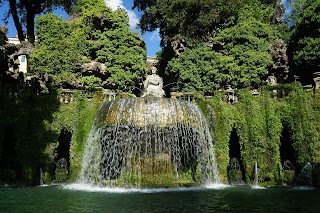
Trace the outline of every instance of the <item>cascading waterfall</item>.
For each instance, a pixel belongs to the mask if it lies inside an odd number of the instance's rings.
[[[211,182],[218,183],[219,179],[214,152],[214,148],[209,127],[200,109],[194,104],[190,102],[174,100],[173,99],[148,97],[144,98],[123,99],[104,103],[97,112],[95,123],[91,131],[87,142],[85,146],[82,163],[82,168],[80,174],[80,182],[85,183],[112,186],[156,187],[165,186],[174,186],[186,184],[203,183]]]

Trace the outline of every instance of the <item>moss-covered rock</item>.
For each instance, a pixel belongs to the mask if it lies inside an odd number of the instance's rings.
[[[284,170],[283,173],[283,181],[285,185],[290,186],[294,185],[295,182],[296,174],[295,170]]]

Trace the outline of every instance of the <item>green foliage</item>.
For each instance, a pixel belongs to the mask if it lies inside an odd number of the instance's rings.
[[[145,45],[142,39],[129,30],[128,17],[125,11],[121,9],[118,9],[114,12],[105,5],[104,1],[100,0],[94,1],[82,0],[77,2],[76,6],[74,9],[73,14],[81,17],[77,21],[83,29],[88,28],[86,30],[89,39],[87,47],[91,59],[106,65],[107,79],[106,79],[109,84],[115,85],[116,89],[127,92],[132,90],[136,81],[142,76],[144,75],[145,68],[146,54]]]
[[[291,67],[294,71],[295,74],[300,76],[302,81],[306,83],[312,83],[312,72],[320,72],[320,16],[319,12],[320,8],[320,1],[308,0],[301,1],[297,0],[293,6],[293,15],[291,21],[294,25],[290,45],[291,61],[292,59]]]
[[[209,104],[213,107],[215,113],[214,114],[214,121],[214,136],[215,152],[218,164],[218,168],[220,176],[220,180],[227,184],[228,176],[227,178],[228,171],[227,171],[229,164],[230,159],[229,158],[229,142],[232,129],[234,126],[237,117],[237,113],[236,108],[232,105],[222,101],[222,93],[216,92],[213,98],[209,100]]]
[[[255,97],[247,90],[242,90],[240,93],[240,100],[237,105],[238,115],[239,115],[236,123],[236,127],[240,142],[242,159],[245,165],[247,183],[254,180],[254,166],[255,162],[258,162],[259,174],[259,182],[271,181],[273,183],[280,181],[281,171],[280,153],[279,149],[281,132],[282,129],[281,116],[278,109],[279,107],[276,100],[270,98],[269,94],[263,90],[261,96]]]
[[[23,27],[27,28],[27,32],[26,32],[29,42],[34,43],[35,39],[34,29],[35,23],[34,25],[35,16],[41,14],[45,13],[52,12],[52,10],[57,8],[62,7],[68,12],[70,8],[74,2],[73,0],[61,0],[57,1],[47,0],[27,0],[29,1],[21,0],[0,0],[0,4],[3,2],[9,2],[9,10],[5,13],[7,13],[4,18],[7,21],[11,14],[13,19],[18,35],[19,40],[21,41],[25,40],[25,36],[23,32]]]
[[[251,86],[256,87],[260,86],[262,83],[262,78],[265,77],[268,72],[268,68],[272,65],[272,60],[269,52],[270,46],[274,37],[272,27],[253,17],[251,13],[247,11],[249,13],[244,13],[239,23],[232,27],[224,29],[218,33],[217,37],[213,40],[225,43],[224,48],[223,55],[234,58],[236,66],[233,80],[232,85],[239,88]]]
[[[146,54],[144,42],[135,34],[129,30],[128,17],[124,10],[120,9],[113,11],[105,5],[104,1],[100,0],[93,1],[83,0],[78,0],[72,10],[72,21],[66,22],[52,14],[37,18],[37,33],[39,41],[36,44],[36,48],[31,57],[30,61],[30,65],[31,72],[36,72],[42,74],[48,74],[58,86],[89,89],[99,86],[105,81],[109,85],[113,85],[114,89],[125,91],[131,91],[134,87],[135,83],[144,73],[145,68]],[[106,70],[100,73],[95,73],[90,76],[82,76],[78,65],[91,61],[96,61],[106,65]]]
[[[266,76],[273,63],[270,53],[271,44],[280,34],[277,30],[281,27],[274,27],[269,24],[274,15],[273,5],[269,3],[263,3],[254,0],[250,1],[233,1],[226,3],[225,2],[220,5],[219,1],[208,0],[204,1],[182,1],[176,0],[166,4],[173,5],[180,5],[184,12],[180,13],[171,9],[173,14],[160,6],[164,2],[137,1],[137,5],[142,5],[142,2],[149,2],[148,9],[146,9],[145,14],[149,14],[154,9],[159,12],[161,17],[166,17],[157,22],[150,22],[146,28],[152,29],[152,24],[160,25],[162,36],[163,52],[158,56],[160,63],[160,70],[165,70],[164,77],[170,83],[177,82],[179,91],[192,91],[201,89],[207,94],[212,94],[215,89],[229,87],[238,88],[253,87],[257,88],[263,84],[263,80]],[[190,18],[183,21],[179,20],[180,15],[188,15],[188,9],[192,2],[195,9],[201,11],[207,6],[212,4],[218,6],[211,10],[219,17],[226,8],[230,9],[229,3],[233,5],[238,10],[233,10],[216,23],[208,15],[206,22],[211,26],[214,34],[201,32],[208,30],[206,27],[193,23],[189,23]],[[161,25],[173,24],[172,30]],[[199,18],[194,10],[190,10],[195,18]],[[183,23],[188,23],[188,27],[196,29],[184,28]],[[177,21],[176,24],[167,20],[172,20]],[[141,22],[145,21],[142,17]],[[206,4],[203,6],[198,4]]]
[[[59,95],[58,91],[49,88],[49,92],[37,95],[27,89],[23,92],[19,93],[19,97],[13,97],[8,95],[11,89],[3,89],[0,97],[3,102],[0,107],[0,158],[1,162],[0,167],[0,183],[10,183],[39,184],[39,168],[54,175],[52,170],[57,159],[57,148],[59,145],[59,136],[62,131],[67,130],[72,134],[70,149],[70,165],[71,179],[75,180],[80,169],[81,165],[82,150],[92,126],[97,108],[101,105],[103,97],[98,91],[92,100],[87,98],[87,93],[79,92],[75,96],[75,101],[67,104],[59,104],[57,97]]]
[[[101,85],[102,80],[100,78],[93,76],[87,76],[80,78],[80,83],[85,90],[94,90],[97,86]]]
[[[143,12],[140,22],[140,26],[143,32],[146,31],[152,31],[160,27],[160,33],[163,38],[169,37],[173,37],[176,35],[180,35],[189,37],[202,39],[213,35],[216,29],[227,22],[231,22],[238,19],[238,18],[241,13],[240,9],[245,5],[259,4],[260,7],[264,7],[259,3],[266,1],[252,0],[231,0],[227,1],[221,0],[134,0],[134,7]]]
[[[284,106],[284,121],[288,126],[292,134],[293,145],[296,153],[297,162],[302,166],[308,162],[319,163],[320,161],[320,101],[319,100],[320,96],[319,92],[314,93],[305,91],[303,91],[301,86],[297,85],[296,87],[289,95]]]
[[[271,56],[269,52],[272,41],[274,37],[272,27],[248,15],[252,13],[248,12],[243,14],[249,16],[245,19],[243,18],[238,24],[232,27],[224,29],[218,33],[214,40],[216,42],[221,42],[225,44],[223,54],[215,52],[205,44],[194,45],[188,48],[177,58],[173,58],[168,64],[166,68],[166,74],[174,78],[178,84],[179,90],[186,91],[193,91],[202,88],[205,93],[211,93],[218,88],[226,88],[229,86],[240,88],[251,86],[258,87],[262,85],[262,79],[268,74],[268,69],[272,64]]]
[[[206,93],[210,93],[212,94],[214,90],[221,87],[225,87],[228,85],[232,85],[237,79],[237,73],[240,73],[240,68],[235,60],[233,56],[224,56],[216,53],[203,44],[192,49],[188,48],[177,58],[172,59],[168,64],[166,69],[166,73],[171,75],[176,79],[177,85],[179,90],[184,91],[196,91],[200,89]]]
[[[103,101],[103,95],[99,92],[97,92],[91,101],[86,98],[84,93],[78,93],[77,96],[76,110],[71,112],[71,114],[76,114],[74,115],[78,118],[74,124],[75,131],[72,137],[72,141],[70,149],[71,150],[70,155],[70,160],[71,170],[70,179],[75,181],[80,171],[82,163],[81,161],[82,159],[83,150],[93,124],[96,113],[96,111]]]
[[[229,154],[230,138],[232,129],[235,128],[239,137],[241,159],[245,167],[246,183],[254,182],[254,164],[258,161],[259,175],[259,183],[272,184],[280,183],[283,176],[280,155],[280,138],[282,130],[280,105],[276,99],[271,98],[269,92],[265,90],[261,91],[261,95],[257,97],[253,96],[248,90],[240,90],[239,94],[240,98],[239,102],[233,105],[221,101],[223,93],[215,92],[214,97],[206,102],[213,108],[214,114],[210,113],[207,107],[201,107],[206,115],[213,128],[215,151],[221,181],[226,182],[228,178]],[[206,101],[199,101],[198,106],[205,106]]]
[[[36,48],[30,58],[30,71],[34,73],[44,74],[48,74],[58,86],[67,83],[73,86],[81,74],[76,72],[76,63],[86,62],[83,57],[86,51],[84,32],[73,28],[72,24],[69,24],[53,14],[49,14],[47,15],[38,17],[37,22],[37,32],[39,41],[36,44]]]
[[[32,184],[39,183],[37,174],[41,165],[44,165],[52,162],[55,157],[55,152],[47,152],[50,147],[56,148],[56,142],[58,139],[58,134],[50,129],[50,125],[53,121],[52,113],[58,110],[57,94],[55,90],[50,90],[50,93],[41,93],[38,96],[28,89],[27,89],[20,93],[18,97],[8,95],[10,90],[5,87],[2,91],[0,95],[1,100],[3,101],[0,107],[0,125],[2,130],[0,140],[0,158],[2,162],[0,166],[0,181],[15,181],[14,184],[17,181],[22,181],[23,183]],[[4,177],[8,170],[12,171],[13,180],[9,180]],[[7,146],[7,150],[3,148]]]
[[[97,56],[96,60],[106,64],[108,73],[110,73],[109,81],[114,83],[117,85],[117,89],[123,91],[130,91],[133,89],[135,81],[145,74],[145,68],[146,54],[144,46],[142,46],[142,41],[131,32],[127,26],[122,28],[114,29],[107,30],[97,35],[97,43],[95,43],[94,47],[97,51]]]

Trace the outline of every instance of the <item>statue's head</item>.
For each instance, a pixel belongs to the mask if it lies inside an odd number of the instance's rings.
[[[151,69],[152,73],[152,74],[156,74],[157,70],[157,68],[156,67],[152,67],[152,71]]]

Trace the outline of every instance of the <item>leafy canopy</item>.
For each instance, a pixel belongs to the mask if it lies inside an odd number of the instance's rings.
[[[291,24],[293,24],[293,31],[290,43],[291,62],[291,66],[293,69],[295,74],[300,76],[303,83],[308,83],[312,82],[312,73],[316,72],[320,72],[320,9],[320,1],[308,0],[300,1],[302,0],[294,1],[293,8],[293,14],[291,18]]]
[[[29,41],[32,43],[35,41],[34,24],[35,16],[44,13],[49,13],[54,9],[58,7],[62,7],[68,12],[74,2],[74,0],[0,0],[0,5],[4,2],[9,2],[9,9],[4,17],[6,21],[7,21],[11,14],[18,33],[18,37],[20,41],[25,40],[24,27],[27,31],[26,33]]]
[[[220,30],[215,38],[213,38],[213,42],[219,42],[224,44],[223,49],[220,53],[213,50],[205,42],[198,45],[190,45],[178,58],[174,58],[168,62],[166,69],[166,74],[174,78],[178,85],[178,90],[189,91],[203,89],[205,93],[213,93],[214,90],[221,88],[235,87],[239,88],[248,87],[258,87],[263,84],[262,80],[268,74],[268,70],[272,63],[271,56],[269,52],[272,43],[276,37],[274,34],[274,30],[269,24],[263,23],[263,16],[252,12],[252,10],[245,8],[239,18],[240,21],[234,26]],[[260,14],[264,12],[260,10]],[[259,11],[257,8],[255,11]]]
[[[31,65],[30,70],[34,72],[51,75],[55,83],[59,85],[68,85],[74,87],[78,87],[91,88],[102,85],[111,86],[115,89],[125,91],[131,91],[134,87],[136,81],[144,74],[146,57],[145,44],[140,38],[129,30],[128,17],[124,10],[119,9],[113,12],[102,0],[91,1],[85,0],[78,0],[72,10],[71,21],[64,21],[52,14],[37,18],[37,31],[39,42],[37,42],[35,50],[31,57],[30,63]],[[95,61],[106,65],[106,69],[103,73],[99,73],[89,77],[80,72],[79,65],[91,61]]]

